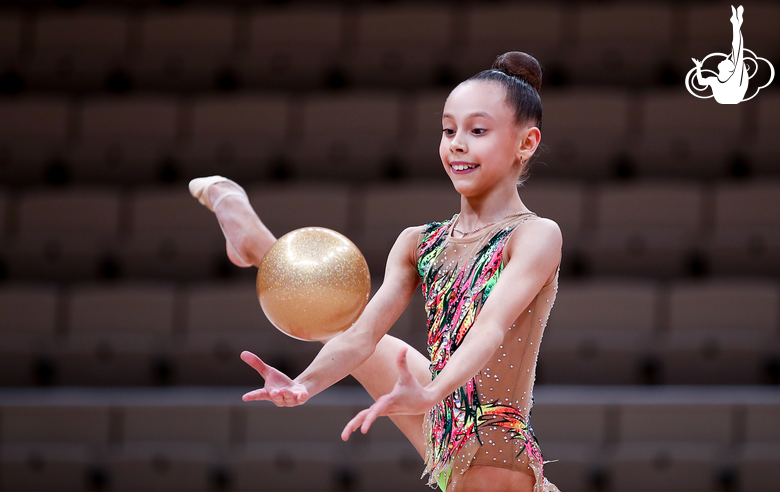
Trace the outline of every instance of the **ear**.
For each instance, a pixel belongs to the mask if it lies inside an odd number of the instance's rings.
[[[535,152],[541,141],[541,131],[535,126],[531,126],[529,125],[520,130],[518,145],[516,153],[516,160],[528,161]]]

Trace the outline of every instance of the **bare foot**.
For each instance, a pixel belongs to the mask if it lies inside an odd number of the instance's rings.
[[[260,261],[269,247],[276,240],[271,232],[266,228],[252,208],[246,197],[237,195],[228,195],[220,201],[214,209],[217,218],[227,239],[226,250],[230,261],[238,266],[246,267],[252,265],[258,266]],[[224,193],[232,191],[241,191],[237,186],[227,181],[212,184],[208,189],[209,199],[212,204]]]

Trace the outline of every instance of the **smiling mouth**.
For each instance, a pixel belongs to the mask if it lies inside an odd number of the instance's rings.
[[[477,164],[463,163],[458,162],[460,163],[451,163],[451,166],[454,170],[458,171],[462,171],[476,168],[480,165]]]

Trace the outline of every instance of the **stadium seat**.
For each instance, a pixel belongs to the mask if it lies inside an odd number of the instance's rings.
[[[109,444],[110,419],[108,406],[93,405],[87,402],[76,400],[57,402],[19,403],[2,407],[3,443],[79,443],[100,449]]]
[[[630,145],[635,125],[631,118],[631,101],[627,92],[620,89],[600,89],[592,88],[545,91],[543,101],[544,111],[541,131],[542,135],[541,148],[537,150],[536,158],[539,162],[534,167],[534,174],[541,176],[554,176],[570,178],[603,179],[616,175],[621,161]]]
[[[716,480],[721,449],[728,444],[733,432],[730,405],[713,402],[707,404],[687,402],[687,398],[678,398],[678,402],[664,401],[622,404],[620,408],[619,433],[621,441],[613,455],[611,471],[612,485],[620,490],[642,491],[647,490],[710,490],[717,485]]]
[[[334,182],[308,183],[277,183],[246,186],[251,204],[263,222],[277,238],[295,229],[314,226],[332,229],[349,237],[355,229],[354,218],[357,208],[353,202],[353,192],[348,186]]]
[[[598,465],[602,447],[607,436],[608,415],[605,404],[575,404],[560,402],[536,403],[533,408],[531,423],[545,459],[544,474],[553,483],[561,489],[578,490],[587,490],[591,485],[591,476]]]
[[[780,264],[778,253],[780,249],[780,222],[776,214],[772,213],[780,204],[780,182],[776,178],[738,182],[719,182],[714,188],[714,213],[712,229],[705,239],[704,243],[710,259],[712,272],[721,275],[748,274],[762,276],[780,273]]]
[[[563,384],[634,384],[644,382],[654,374],[647,374],[645,364],[654,356],[655,332],[657,324],[656,304],[658,295],[654,283],[639,279],[595,279],[591,280],[568,281],[559,288],[539,355],[538,377],[540,382]]]
[[[747,407],[745,423],[746,427],[745,438],[746,442],[757,442],[776,443],[780,442],[780,422],[776,417],[780,411],[780,407],[776,404],[757,402],[751,402]]]
[[[139,183],[153,182],[161,176],[168,159],[174,155],[176,140],[179,134],[180,107],[176,97],[151,96],[99,97],[86,99],[80,113],[79,141],[70,156],[73,161],[73,177],[80,180]]]
[[[764,490],[769,491],[776,491],[780,482],[780,470],[776,465],[780,457],[780,429],[777,416],[780,412],[780,406],[768,402],[764,403],[755,401],[747,405],[745,422],[746,426],[745,441],[739,461],[740,465],[740,476],[743,490],[752,491]]]
[[[777,175],[780,170],[780,146],[773,137],[780,129],[780,118],[778,114],[780,110],[780,94],[766,91],[761,92],[761,96],[756,98],[755,105],[757,106],[756,129],[752,139],[746,142],[746,153],[749,158],[749,162],[756,174],[763,176]]]
[[[641,112],[639,141],[630,148],[630,156],[636,164],[637,174],[643,177],[673,176],[700,179],[720,178],[729,175],[730,169],[735,152],[743,145],[744,117],[744,105],[730,105],[714,104],[710,101],[698,99],[687,93],[669,90],[645,91],[640,100]]]
[[[525,205],[540,217],[551,219],[557,223],[561,230],[564,241],[564,256],[580,247],[586,227],[591,227],[591,218],[586,216],[585,211],[588,207],[586,202],[590,194],[585,185],[575,180],[568,180],[552,179],[534,176],[534,168],[532,168],[531,177],[519,190],[520,197]]]
[[[595,188],[595,228],[589,232],[584,246],[592,272],[605,275],[638,275],[662,278],[671,278],[688,273],[690,256],[695,249],[702,226],[702,216],[705,206],[703,185],[693,180],[655,178],[619,183],[605,182]]]
[[[147,490],[152,491],[176,490],[191,491],[203,491],[226,486],[222,482],[227,476],[220,465],[219,457],[210,446],[195,442],[179,443],[162,441],[162,442],[127,443],[118,451],[110,453],[107,464],[111,475],[111,489],[121,491]]]
[[[95,485],[105,486],[104,474],[99,475],[102,469],[87,446],[76,443],[50,443],[23,443],[3,444],[0,448],[0,486],[5,490],[32,491],[47,490],[57,491],[84,490]]]
[[[466,13],[466,29],[456,28],[454,36],[454,42],[465,48],[464,53],[457,56],[454,61],[460,79],[465,79],[483,70],[490,69],[496,57],[506,52],[519,50],[530,54],[538,60],[545,70],[560,62],[565,31],[563,6],[559,4],[546,4],[542,5],[501,3],[497,4],[474,3],[468,6]]]
[[[78,384],[99,385],[157,384],[171,382],[173,370],[168,355],[174,327],[174,290],[170,285],[149,283],[124,283],[120,284],[83,284],[71,289],[68,298],[67,341],[57,349],[57,357],[61,364],[61,383],[68,385]]]
[[[279,408],[268,402],[258,402],[247,406],[243,409],[246,414],[246,442],[287,441],[337,443],[341,443],[340,432],[361,408],[343,404],[332,404],[326,405],[320,404],[304,405],[287,408]],[[370,406],[372,400],[368,399],[365,403]]]
[[[739,465],[741,484],[742,490],[753,492],[763,491],[776,492],[780,483],[780,471],[777,466],[778,460],[780,460],[780,445],[776,442],[771,443],[750,443],[746,444],[739,459]]]
[[[93,91],[102,89],[110,73],[122,67],[127,58],[130,38],[130,25],[127,12],[119,10],[96,10],[72,12],[65,12],[53,10],[45,10],[35,17],[33,32],[33,54],[24,69],[32,88],[50,90],[89,90]]]
[[[296,177],[312,180],[317,179],[366,180],[382,177],[390,160],[397,151],[400,116],[400,97],[394,93],[354,91],[346,94],[317,94],[306,97],[302,103],[303,116],[301,143],[292,149],[293,172]]]
[[[0,386],[19,386],[55,382],[51,359],[53,350],[58,345],[57,328],[59,320],[58,305],[58,289],[55,285],[11,283],[0,288],[0,306],[3,313],[3,322],[0,328]]]
[[[575,83],[625,84],[643,85],[657,81],[659,67],[673,47],[674,33],[674,10],[671,4],[643,2],[645,3],[583,4],[577,11],[575,41],[567,58],[567,68],[571,70]]]
[[[669,333],[662,345],[666,382],[673,384],[759,384],[766,381],[765,366],[769,358],[780,356],[780,340],[777,335],[778,325],[778,299],[780,295],[780,286],[772,279],[731,276],[709,281],[688,281],[678,280],[671,288],[669,294]]]
[[[449,186],[434,184],[415,183],[406,185],[377,185],[366,187],[363,191],[358,209],[362,211],[360,233],[354,241],[366,257],[372,272],[376,275],[384,271],[388,254],[399,235],[406,228],[425,224],[430,222],[448,220],[459,211],[459,200],[457,192]]]
[[[430,489],[427,485],[427,474],[424,480],[420,477],[425,465],[424,461],[409,441],[404,439],[395,441],[373,442],[359,453],[359,457],[354,460],[354,465],[356,480],[362,490],[383,491],[416,491],[423,492]],[[382,417],[377,420],[390,420]],[[373,427],[369,432],[375,431]]]
[[[212,277],[226,260],[226,244],[215,216],[190,195],[185,185],[181,184],[175,189],[163,187],[137,187],[130,199],[130,228],[128,240],[124,242],[120,254],[123,266],[130,277],[153,278],[201,279]]]
[[[343,448],[337,444],[316,442],[305,445],[287,439],[280,441],[268,441],[249,443],[233,457],[232,468],[235,473],[236,488],[240,490],[272,492],[286,489],[293,490],[302,489],[321,492],[333,490],[338,487],[351,486],[355,483],[355,469],[341,464],[345,461],[339,453]]]
[[[184,177],[188,179],[215,174],[227,175],[236,180],[259,179],[268,177],[277,161],[285,155],[289,133],[289,102],[286,95],[266,93],[243,93],[239,95],[221,96],[203,96],[196,98],[192,105],[190,130],[188,134],[187,143],[181,154]]]
[[[332,5],[282,6],[275,5],[271,8],[260,8],[251,12],[249,20],[249,43],[245,55],[238,60],[242,75],[250,85],[305,89],[317,88],[323,85],[341,60],[344,25],[343,15],[340,8]]]
[[[718,485],[716,480],[718,469],[717,462],[720,455],[716,446],[690,443],[675,444],[655,442],[647,444],[630,443],[621,445],[612,461],[611,474],[612,481],[620,490],[635,491],[669,490],[675,491],[711,490]]]
[[[70,120],[72,116],[71,105],[67,99],[56,96],[36,95],[3,99],[0,104],[0,177],[4,183],[17,185],[22,184],[41,183],[46,177],[46,173],[50,165],[62,160],[71,136]]]
[[[21,51],[22,41],[22,33],[24,29],[24,21],[20,11],[6,10],[0,16],[0,23],[2,36],[0,44],[0,63],[3,63],[0,67],[4,69],[8,68],[8,63],[14,61]]]
[[[405,107],[410,106],[411,116],[402,117],[401,136],[403,144],[397,146],[401,162],[402,176],[406,176],[416,179],[435,179],[440,182],[445,183],[448,179],[444,170],[439,152],[439,148],[442,137],[442,114],[444,105],[449,93],[445,91],[438,90],[434,91],[418,91],[406,100]]]
[[[39,397],[33,400],[24,397],[7,399],[0,412],[2,416],[2,443],[0,447],[2,474],[0,480],[0,487],[6,490],[82,490],[94,486],[104,486],[105,472],[100,458],[108,447],[110,439],[110,412],[108,406],[93,404],[84,398],[62,398],[60,393],[60,398]]]
[[[18,232],[8,241],[7,256],[9,276],[20,279],[73,280],[96,278],[100,275],[103,262],[115,252],[119,235],[121,198],[117,190],[107,187],[77,187],[62,189],[34,188],[23,193],[18,199]]]
[[[7,189],[0,188],[0,244],[3,244],[9,231],[9,222],[8,218],[9,204],[9,193]]]
[[[203,90],[215,87],[219,75],[222,70],[229,69],[236,44],[236,26],[238,21],[236,13],[233,9],[214,6],[179,10],[149,9],[143,12],[140,24],[141,52],[131,65],[131,71],[142,87],[157,89],[192,89]]]
[[[417,86],[434,82],[453,57],[447,51],[452,39],[454,28],[453,11],[448,5],[379,5],[363,6],[357,13],[356,44],[346,59],[350,77],[360,84]]]
[[[184,343],[174,349],[173,356],[179,371],[178,381],[182,384],[204,384],[257,385],[262,381],[259,375],[238,357],[243,350],[249,350],[271,365],[293,377],[297,376],[312,360],[322,344],[295,340],[278,331],[268,320],[259,305],[254,282],[247,281],[224,284],[193,284],[186,291],[186,335]]]
[[[194,443],[204,443],[219,446],[226,446],[231,441],[231,409],[227,406],[220,404],[211,405],[184,403],[179,404],[162,401],[143,404],[126,405],[122,409],[122,438],[124,444],[157,442]]]

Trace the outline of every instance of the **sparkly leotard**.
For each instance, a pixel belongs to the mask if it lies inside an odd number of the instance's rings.
[[[470,465],[485,465],[507,468],[531,475],[535,480],[534,492],[558,492],[557,488],[544,477],[542,454],[529,422],[533,399],[532,392],[539,346],[558,288],[559,266],[554,279],[542,288],[524,311],[506,331],[503,341],[488,363],[477,375],[430,410],[424,422],[424,430],[427,443],[425,474],[429,474],[428,485],[434,488],[438,485],[445,489],[448,480],[452,491],[460,477]],[[432,378],[437,377],[461,343],[494,287],[504,267],[503,250],[513,231],[527,219],[537,220],[535,213],[504,219],[486,230],[463,238],[452,238],[451,231],[458,214],[448,220],[426,224],[418,240],[416,254],[418,272],[421,278],[428,326],[428,348]]]

